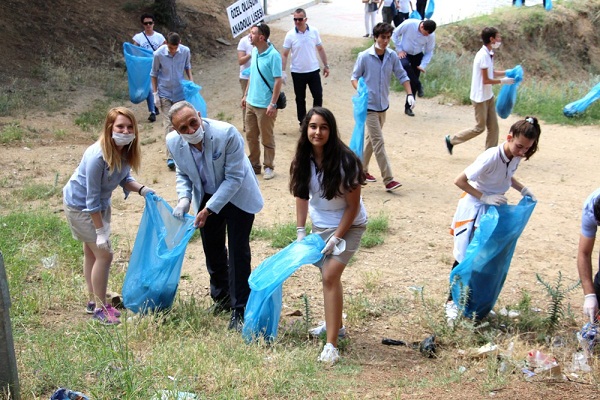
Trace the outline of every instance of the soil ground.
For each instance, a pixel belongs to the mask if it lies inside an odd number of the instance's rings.
[[[345,298],[364,296],[376,305],[390,298],[399,298],[404,307],[400,313],[376,313],[357,325],[348,325],[350,345],[344,356],[361,365],[355,386],[347,391],[359,398],[382,398],[395,396],[400,391],[406,399],[429,398],[450,399],[482,397],[483,377],[487,374],[485,362],[472,363],[461,358],[459,349],[442,348],[439,360],[425,359],[411,349],[381,346],[381,338],[389,337],[410,342],[420,340],[431,333],[424,322],[423,309],[414,299],[410,287],[423,285],[425,297],[440,305],[437,317],[441,318],[452,258],[452,238],[447,232],[460,192],[451,182],[485,148],[483,135],[455,148],[452,157],[446,152],[443,136],[474,125],[472,107],[444,103],[435,98],[418,98],[414,119],[403,114],[403,95],[393,92],[385,126],[386,149],[396,178],[404,185],[393,193],[385,192],[375,161],[371,160],[370,171],[380,182],[367,184],[362,193],[369,215],[385,214],[389,217],[390,229],[383,245],[360,251],[343,275]],[[569,127],[545,124],[542,120],[542,134],[539,152],[529,161],[521,164],[516,177],[534,192],[539,202],[517,246],[509,274],[499,300],[500,304],[514,304],[520,300],[522,291],[531,293],[533,306],[545,309],[548,298],[535,276],[537,272],[549,282],[554,282],[559,272],[571,282],[577,281],[576,257],[581,207],[584,200],[597,186],[593,171],[600,145],[598,127]],[[75,90],[72,96],[72,105],[60,113],[29,115],[25,118],[2,117],[0,124],[18,120],[40,136],[19,146],[3,146],[0,162],[0,181],[11,182],[3,191],[17,189],[27,182],[53,183],[58,172],[60,182],[64,182],[76,167],[85,149],[92,142],[88,134],[80,132],[73,122],[78,114],[88,109],[95,98],[93,91]],[[294,200],[287,188],[289,166],[298,136],[293,89],[287,84],[288,108],[279,112],[276,124],[276,177],[269,181],[259,179],[266,206],[256,217],[256,226],[265,228],[295,220]],[[202,95],[207,100],[209,117],[228,120],[241,131],[240,91],[235,46],[222,48],[219,57],[197,57],[193,67],[195,81],[203,87]],[[351,98],[354,92],[348,79],[354,62],[351,49],[369,43],[365,40],[322,35],[332,70],[330,78],[324,79],[324,105],[334,112],[343,138],[348,143],[353,126]],[[172,205],[176,203],[175,176],[165,165],[164,131],[160,122],[148,124],[145,103],[136,105],[128,104],[136,113],[144,142],[142,172],[135,178],[154,189]],[[596,384],[591,384],[591,376],[563,382],[525,382],[518,370],[508,385],[490,391],[495,398],[597,398]],[[123,250],[117,257],[116,270],[126,268],[128,253],[133,243],[143,208],[143,199],[134,196],[125,202],[116,191],[113,200],[113,231],[122,238]],[[289,279],[284,286],[284,314],[301,308],[301,295],[307,293],[316,319],[322,315],[322,298],[318,270],[306,265]],[[179,295],[208,299],[208,281],[201,246],[198,241],[188,246]],[[439,372],[440,362],[449,367],[448,376],[467,363],[470,367],[463,379],[447,385],[398,387],[402,381],[415,382]],[[277,251],[264,242],[252,242],[253,267]],[[579,289],[568,296],[567,301],[578,317],[583,295]],[[574,349],[554,349],[559,360],[566,366]],[[500,121],[501,136],[506,135],[517,116]],[[272,42],[281,45],[285,32],[277,29],[272,32]],[[61,212],[61,199],[50,199],[52,211]],[[63,128],[67,134],[65,139],[56,139],[52,132]],[[508,195],[510,203],[519,202],[520,194],[513,190]],[[299,318],[283,316],[282,324]],[[514,356],[524,357],[528,349]]]

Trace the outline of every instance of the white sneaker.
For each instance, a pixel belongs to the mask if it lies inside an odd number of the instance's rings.
[[[274,178],[275,174],[274,170],[268,167],[264,169],[264,178],[265,180],[269,180],[273,178]]]
[[[323,362],[333,364],[340,360],[338,359],[340,358],[338,349],[334,347],[331,343],[326,343],[321,354],[320,355],[318,359],[319,362]]]
[[[453,326],[455,321],[458,316],[459,312],[458,308],[454,302],[450,301],[445,304],[445,312],[448,326],[451,327]]]
[[[309,334],[316,337],[320,336],[324,333],[326,332],[326,325],[325,321],[320,321],[318,326],[309,330]],[[343,327],[338,330],[338,337],[343,339],[346,335],[346,330],[345,326],[341,326]]]

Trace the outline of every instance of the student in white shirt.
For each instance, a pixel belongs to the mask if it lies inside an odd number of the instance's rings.
[[[454,248],[453,253],[455,260],[452,270],[464,259],[467,248],[479,223],[480,218],[487,210],[489,206],[498,206],[507,203],[506,193],[511,187],[520,192],[522,196],[529,196],[535,201],[537,200],[530,190],[513,177],[521,160],[527,160],[537,151],[541,129],[536,117],[527,117],[512,125],[506,141],[499,146],[490,148],[478,156],[476,160],[454,179],[454,183],[463,190],[451,225],[450,232],[454,238]],[[449,296],[446,308],[446,314],[449,319],[455,319],[458,313],[457,307]]]

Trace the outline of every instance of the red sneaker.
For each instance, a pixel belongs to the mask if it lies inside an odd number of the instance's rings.
[[[387,184],[385,185],[386,191],[390,192],[395,190],[401,187],[402,185],[402,184],[396,181],[392,180]]]
[[[376,182],[376,178],[367,172],[365,172],[366,180],[366,182]]]

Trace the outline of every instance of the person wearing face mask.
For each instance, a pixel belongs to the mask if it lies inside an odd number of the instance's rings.
[[[141,154],[138,127],[134,114],[128,108],[118,107],[110,110],[107,115],[102,133],[97,141],[86,150],[80,163],[63,189],[63,199],[65,215],[74,238],[83,242],[84,260],[84,272],[88,293],[88,302],[85,310],[95,320],[106,325],[114,325],[119,323],[120,312],[106,302],[106,296],[109,271],[113,256],[110,238],[111,206],[112,193],[118,185],[123,188],[125,200],[132,191],[144,197],[153,190],[137,182],[130,174],[131,169],[138,173],[141,163]]]
[[[492,88],[493,84],[514,84],[514,79],[505,76],[506,70],[495,70],[493,61],[494,51],[500,48],[503,39],[495,27],[485,27],[481,33],[483,45],[474,58],[470,96],[474,108],[476,123],[475,127],[464,130],[454,135],[445,135],[445,142],[448,153],[452,155],[453,147],[469,140],[479,135],[487,128],[486,149],[497,146],[499,133],[498,120],[495,105],[495,99]]]
[[[214,315],[231,310],[231,317],[228,329],[241,332],[246,304],[250,291],[248,280],[251,270],[250,234],[255,216],[262,208],[264,203],[252,165],[245,154],[243,138],[234,126],[225,122],[203,118],[190,102],[182,101],[172,106],[167,115],[175,130],[167,134],[167,146],[171,153],[176,166],[176,189],[179,201],[173,212],[174,217],[181,218],[193,207],[195,218],[194,226],[200,229],[207,268],[210,278],[210,295],[214,302],[210,310]]]
[[[386,118],[386,113],[389,107],[389,90],[393,74],[403,86],[407,94],[406,101],[412,111],[415,105],[415,100],[411,87],[409,78],[400,61],[396,52],[388,47],[394,28],[388,23],[379,23],[373,28],[374,45],[359,54],[351,76],[351,83],[357,90],[359,77],[363,77],[368,90],[368,100],[366,124],[367,132],[365,137],[364,160],[363,164],[367,182],[376,182],[376,178],[368,173],[368,167],[371,156],[374,154],[381,173],[386,191],[390,192],[402,186],[400,182],[394,180],[390,164],[385,149],[382,129]]]

